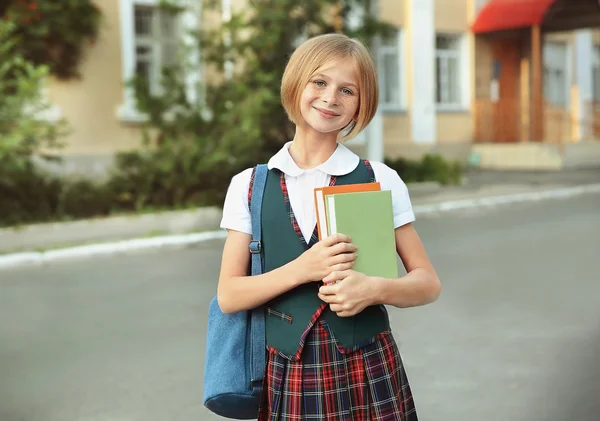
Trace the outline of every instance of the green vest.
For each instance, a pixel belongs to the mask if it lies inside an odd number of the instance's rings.
[[[310,330],[316,311],[324,304],[317,295],[322,282],[311,282],[295,288],[266,303],[266,345],[275,349],[290,359],[299,358],[303,347],[304,339]],[[262,209],[262,244],[264,252],[265,272],[278,268],[294,260],[315,243],[315,234],[308,245],[299,230],[294,228],[291,218],[291,208],[283,193],[281,183],[281,172],[277,170],[270,170],[267,177]],[[376,305],[367,308],[353,317],[339,317],[327,305],[319,319],[326,322],[339,347],[345,350],[352,350],[373,342],[378,334],[390,328],[386,311],[381,306]],[[370,168],[361,160],[357,168],[349,174],[337,177],[335,185],[364,183],[374,181]]]

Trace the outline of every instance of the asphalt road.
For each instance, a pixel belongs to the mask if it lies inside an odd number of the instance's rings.
[[[392,322],[410,378],[421,421],[590,421],[600,418],[600,195],[590,195],[572,199],[505,206],[489,210],[452,213],[420,219],[416,224],[443,282],[442,296],[434,305],[408,310],[391,309]],[[222,242],[216,241],[185,249],[149,252],[56,263],[45,266],[0,271],[0,421],[181,421],[218,420],[201,407],[207,304],[215,293]]]

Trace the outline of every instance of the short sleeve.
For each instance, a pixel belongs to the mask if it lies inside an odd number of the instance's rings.
[[[394,229],[401,226],[414,221],[415,217],[409,195],[408,189],[406,185],[395,170],[380,162],[371,162],[376,180],[381,183],[381,190],[391,190],[392,195],[394,222]]]
[[[244,233],[251,234],[252,232],[251,218],[248,203],[248,192],[253,168],[249,168],[234,176],[231,181],[224,201],[222,219],[220,225],[221,229],[239,231]]]

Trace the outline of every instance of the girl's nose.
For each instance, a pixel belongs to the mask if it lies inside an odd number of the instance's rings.
[[[336,91],[332,89],[328,89],[323,92],[322,99],[325,102],[329,104],[335,104],[337,99]]]

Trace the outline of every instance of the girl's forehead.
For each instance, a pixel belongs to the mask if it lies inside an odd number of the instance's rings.
[[[346,78],[351,78],[355,80],[357,79],[357,64],[355,60],[351,57],[344,57],[330,60],[315,70],[314,74],[323,74],[327,76],[333,77],[338,76]]]

